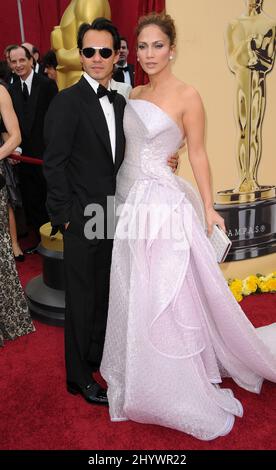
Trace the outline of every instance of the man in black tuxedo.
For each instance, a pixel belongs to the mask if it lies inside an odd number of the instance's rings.
[[[113,75],[113,79],[118,82],[123,82],[128,84],[134,87],[134,64],[128,64],[127,60],[129,53],[128,43],[126,37],[120,37],[120,48],[119,59],[115,66]]]
[[[109,90],[109,79],[119,54],[120,40],[117,30],[110,21],[104,18],[98,18],[91,24],[82,24],[78,33],[78,46],[84,74],[77,84],[60,92],[51,104],[45,120],[45,130],[46,150],[44,154],[44,171],[48,188],[47,206],[52,225],[58,226],[64,235],[64,254],[66,303],[65,324],[65,350],[67,381],[67,390],[73,394],[80,394],[90,403],[107,404],[106,393],[92,377],[92,373],[98,370],[101,362],[105,334],[108,306],[110,265],[111,265],[112,240],[107,238],[90,240],[85,237],[84,229],[87,219],[84,215],[85,207],[92,203],[99,204],[104,210],[106,220],[107,196],[115,196],[116,175],[123,159],[125,142],[123,130],[123,118],[125,99],[119,94]]]
[[[12,99],[14,108],[18,118],[22,137],[22,141],[21,146],[23,155],[42,159],[45,147],[44,144],[43,132],[45,115],[51,101],[58,91],[56,83],[42,75],[34,73],[32,66],[34,62],[29,51],[23,46],[14,46],[10,51],[10,59],[12,67],[20,79],[13,83],[10,87],[10,92]],[[46,185],[41,166],[22,163],[19,166],[19,173],[21,189],[22,193],[23,205],[28,222],[33,226],[37,234],[39,240],[39,227],[49,220],[46,208]]]

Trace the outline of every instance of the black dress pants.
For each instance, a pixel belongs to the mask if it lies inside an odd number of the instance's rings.
[[[22,195],[23,207],[26,215],[27,223],[33,227],[39,236],[39,228],[44,224],[50,220],[46,210],[46,194],[47,196],[46,182],[42,171],[42,167],[38,165],[33,165],[22,163],[19,166],[20,187]]]
[[[64,235],[64,256],[65,278],[66,307],[65,320],[65,353],[67,381],[77,382],[80,386],[84,386],[91,382],[91,373],[99,368],[102,357],[105,335],[108,308],[109,284],[111,260],[113,240],[99,240],[91,242],[70,232],[70,224]]]

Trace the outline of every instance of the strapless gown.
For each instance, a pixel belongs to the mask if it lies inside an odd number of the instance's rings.
[[[142,100],[129,100],[125,110],[124,125],[126,140],[125,158],[118,175],[116,201],[121,213],[116,229],[111,270],[109,311],[101,372],[108,385],[110,416],[113,421],[131,420],[174,428],[206,441],[230,433],[236,416],[241,417],[244,409],[230,389],[220,388],[222,377],[229,377],[246,390],[259,394],[264,378],[276,383],[276,331],[275,324],[259,329],[254,328],[234,298],[216,262],[214,251],[206,235],[201,200],[191,185],[173,174],[166,161],[178,148],[183,138],[180,128],[163,110],[150,102]]]

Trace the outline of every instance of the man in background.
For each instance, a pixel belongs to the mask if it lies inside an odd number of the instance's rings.
[[[56,69],[58,64],[56,56],[54,50],[49,50],[44,56],[42,62],[42,72],[50,79],[57,81],[57,73]]]
[[[126,83],[134,87],[134,64],[128,64],[127,60],[129,53],[128,43],[126,37],[120,37],[120,45],[119,58],[118,62],[115,67],[113,75],[113,79],[118,82]]]
[[[16,45],[10,51],[10,60],[12,68],[20,79],[16,81],[10,86],[10,92],[12,99],[14,108],[18,118],[19,122],[22,139],[21,147],[23,155],[39,159],[42,159],[44,148],[43,130],[45,115],[51,101],[58,91],[56,83],[41,74],[35,73],[33,69],[33,59],[28,49],[23,46]],[[26,215],[27,221],[34,229],[37,236],[37,243],[40,240],[39,231],[40,226],[49,221],[46,209],[46,183],[42,171],[42,166],[33,164],[21,163],[19,166],[19,176],[24,210]],[[28,255],[35,251],[36,245],[25,250]]]
[[[21,45],[28,49],[30,53],[33,58],[33,64],[34,72],[37,73],[43,73],[43,71],[41,68],[39,60],[40,58],[40,53],[37,47],[30,43],[26,42]]]

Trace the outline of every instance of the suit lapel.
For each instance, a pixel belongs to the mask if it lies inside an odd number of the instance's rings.
[[[38,98],[39,92],[39,79],[35,73],[32,82],[31,93],[26,104],[23,99],[21,80],[16,81],[12,86],[14,88],[15,106],[17,110],[20,123],[22,130],[27,136],[30,132],[32,127],[36,112]]]
[[[123,70],[120,68],[118,68],[114,74],[114,80],[120,82],[124,82],[125,80],[125,78]]]
[[[130,71],[131,86],[134,87],[134,83],[135,73],[134,65],[132,64],[130,64],[129,67],[130,68],[129,73]]]
[[[24,101],[22,92],[21,81],[19,80],[12,85],[14,100],[14,105],[16,113],[20,123],[20,126],[24,134],[27,135],[28,133],[28,126],[25,118],[26,114],[25,104]]]
[[[115,173],[118,170],[122,162],[124,155],[124,144],[125,140],[123,128],[123,114],[124,110],[120,102],[117,98],[117,96],[116,96],[113,104],[114,106],[115,119],[116,133],[116,141],[115,162]]]
[[[107,152],[112,160],[113,161],[111,145],[108,127],[104,113],[99,100],[96,94],[91,86],[83,76],[79,83],[79,87],[83,98],[87,104],[92,103],[88,106],[89,114],[88,118],[92,121],[93,126],[99,138],[104,145]]]
[[[28,100],[28,118],[29,116],[28,122],[28,126],[31,130],[34,119],[36,111],[38,97],[39,91],[39,78],[38,76],[35,72],[33,78],[32,82],[31,93]]]

